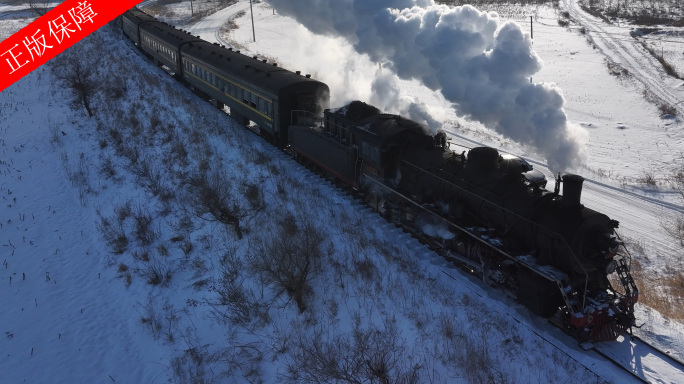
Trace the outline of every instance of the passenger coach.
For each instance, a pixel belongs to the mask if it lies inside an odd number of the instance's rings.
[[[185,44],[203,41],[187,32],[177,29],[172,26],[159,22],[153,23],[146,23],[140,26],[140,42],[141,49],[155,60],[157,64],[167,66],[176,76],[180,76],[181,72],[180,48]]]
[[[136,8],[134,8],[122,14],[120,22],[124,33],[127,36],[138,46],[140,45],[139,27],[144,23],[157,22],[155,18],[140,10]]]
[[[274,63],[241,54],[238,51],[203,41],[183,45],[180,50],[182,57],[183,79],[205,93],[219,104],[218,108],[224,105],[230,107],[232,117],[244,125],[252,120],[260,129],[260,134],[282,146],[287,144],[287,129],[303,111],[319,117],[329,105],[329,88],[324,83],[311,79],[309,75],[304,76],[279,67]]]

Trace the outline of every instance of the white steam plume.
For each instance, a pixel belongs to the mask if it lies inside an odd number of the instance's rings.
[[[530,82],[530,77],[541,68],[541,60],[532,49],[530,39],[515,22],[500,22],[497,13],[480,11],[468,5],[453,8],[443,5],[437,5],[431,0],[267,0],[279,13],[293,17],[314,33],[345,38],[360,53],[366,54],[375,62],[379,62],[403,79],[418,79],[429,88],[440,91],[454,106],[458,114],[474,119],[518,142],[534,146],[541,154],[545,155],[552,170],[561,171],[575,167],[584,161],[586,154],[584,146],[585,131],[569,124],[563,106],[564,100],[561,90],[553,84]]]
[[[372,94],[369,102],[383,111],[396,111],[397,114],[407,117],[427,128],[427,133],[433,135],[440,131],[442,124],[432,116],[425,103],[401,95],[396,76],[392,73],[383,74],[377,73],[371,87]]]

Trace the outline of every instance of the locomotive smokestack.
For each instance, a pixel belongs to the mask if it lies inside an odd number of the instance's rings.
[[[581,205],[580,201],[581,197],[582,187],[584,179],[582,176],[571,174],[567,174],[562,177],[563,183],[563,192],[562,205],[566,208],[579,208]]]

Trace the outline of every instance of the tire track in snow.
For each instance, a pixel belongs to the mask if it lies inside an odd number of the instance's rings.
[[[684,95],[675,93],[667,82],[673,80],[667,75],[659,62],[647,51],[641,45],[636,39],[624,40],[631,37],[627,35],[617,35],[613,32],[608,31],[603,25],[603,21],[585,13],[578,5],[576,0],[563,0],[564,7],[574,19],[587,29],[597,47],[608,57],[618,62],[626,68],[635,80],[642,84],[648,91],[664,102],[676,108],[679,114],[684,114]]]

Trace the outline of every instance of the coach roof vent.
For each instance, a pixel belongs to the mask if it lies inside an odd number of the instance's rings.
[[[267,63],[267,60],[265,59],[262,60],[263,63]]]
[[[279,65],[276,63],[271,64],[275,67],[276,67]]]
[[[311,78],[311,76],[312,75],[308,74],[304,77],[309,78]]]
[[[233,51],[233,48],[231,47],[228,48],[229,51]]]
[[[296,71],[297,76],[298,75],[301,75],[301,71]]]

